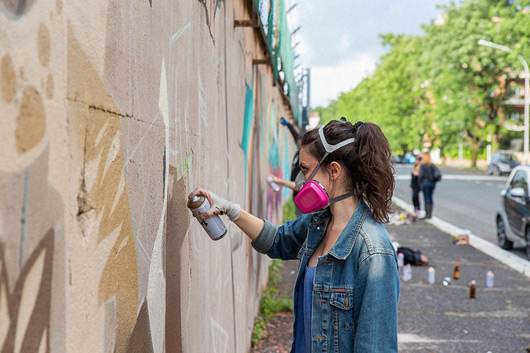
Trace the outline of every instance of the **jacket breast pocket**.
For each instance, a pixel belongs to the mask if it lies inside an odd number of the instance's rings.
[[[332,320],[335,352],[341,352],[345,351],[348,352],[353,351],[353,342],[355,334],[355,327],[353,317],[353,293],[337,292],[331,293],[330,303],[332,307]]]

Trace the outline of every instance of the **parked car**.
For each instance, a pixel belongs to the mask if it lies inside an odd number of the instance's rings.
[[[505,151],[497,151],[492,154],[491,161],[487,171],[488,174],[502,175],[504,173],[509,173],[516,167],[520,164],[517,159],[513,152]]]
[[[501,206],[496,216],[496,222],[498,245],[504,249],[510,249],[516,246],[521,246],[525,248],[527,256],[530,260],[530,199],[529,194],[530,166],[517,166],[511,173],[505,188],[501,192]]]
[[[414,163],[416,159],[416,155],[412,152],[408,152],[403,158],[403,163],[408,164],[414,164]]]
[[[400,164],[404,163],[403,156],[403,155],[396,154],[392,154],[392,163],[396,164]]]

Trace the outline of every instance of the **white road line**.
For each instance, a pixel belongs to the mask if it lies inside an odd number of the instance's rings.
[[[496,181],[501,181],[505,182],[507,180],[505,177],[501,177],[482,175],[460,175],[452,174],[450,175],[444,174],[442,178],[442,182],[444,180],[465,180],[469,181],[473,180]],[[410,180],[410,176],[411,175],[408,174],[404,175],[395,175],[395,180]]]
[[[530,279],[530,262],[515,255],[501,248],[496,245],[477,236],[471,233],[469,233],[470,245],[488,255],[503,263],[516,271],[521,273]],[[434,217],[426,221],[441,230],[451,235],[456,235],[465,234],[469,230],[464,230],[441,219],[435,216]],[[394,196],[393,200],[398,207],[402,208],[408,212],[413,213],[413,206],[401,199]]]

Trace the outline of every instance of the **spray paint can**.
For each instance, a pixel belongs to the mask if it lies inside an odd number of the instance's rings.
[[[454,273],[453,278],[456,280],[458,280],[460,276],[459,263],[459,261],[457,261],[455,262]]]
[[[492,288],[494,285],[494,273],[492,271],[488,271],[486,277],[486,287],[488,288]]]
[[[267,176],[267,181],[274,192],[278,192],[280,190],[280,186],[276,183],[271,181],[273,180],[271,176],[269,176],[268,178]]]
[[[404,281],[408,281],[411,280],[412,276],[411,264],[406,264],[403,268],[402,280]]]
[[[428,272],[428,283],[433,284],[435,281],[435,269],[433,267],[429,267]]]
[[[403,253],[399,253],[397,254],[398,262],[398,267],[400,271],[401,271],[404,265],[404,255]]]
[[[470,291],[469,298],[471,299],[475,299],[476,297],[476,284],[475,280],[472,280],[470,283]]]
[[[212,240],[218,240],[224,237],[227,232],[227,228],[218,215],[214,215],[207,219],[202,219],[201,215],[211,209],[211,206],[207,198],[203,196],[196,195],[189,198],[187,206],[191,211],[193,215],[198,221],[202,226]]]

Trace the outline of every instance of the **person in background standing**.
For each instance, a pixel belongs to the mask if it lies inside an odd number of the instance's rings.
[[[304,133],[300,131],[284,117],[281,117],[280,121],[282,125],[287,126],[293,137],[297,146],[297,150],[293,158],[291,165],[291,173],[290,180],[285,180],[272,175],[269,176],[269,183],[273,182],[277,184],[282,186],[287,187],[293,190],[293,200],[297,193],[295,186],[295,181],[296,177],[300,171],[299,160],[299,152],[301,147],[301,143]],[[299,209],[295,206],[296,216],[300,217],[302,214]]]
[[[418,181],[423,193],[424,197],[425,212],[426,212],[425,218],[429,219],[432,217],[433,205],[433,195],[436,184],[434,176],[434,166],[431,161],[430,154],[429,152],[424,152],[422,157],[421,164],[418,177]]]
[[[421,190],[418,178],[420,170],[421,160],[422,160],[421,156],[416,156],[416,157],[411,173],[411,178],[410,189],[412,192],[412,198],[414,209],[414,215],[416,218],[419,214],[421,207],[420,208],[419,194]]]

